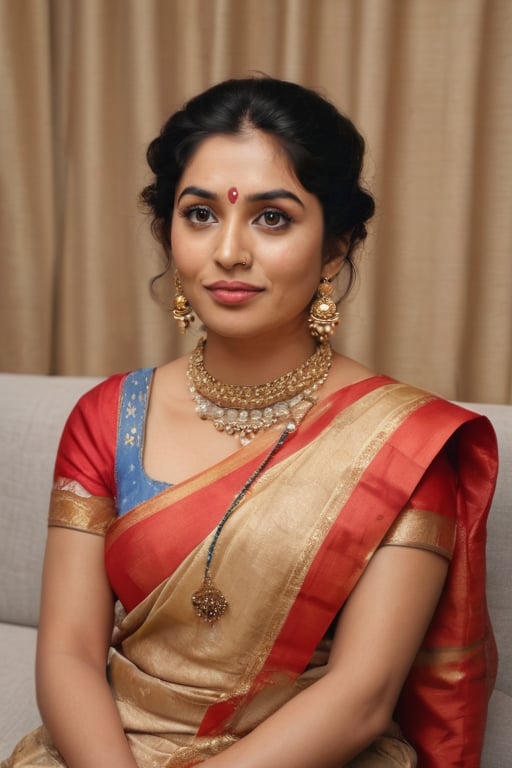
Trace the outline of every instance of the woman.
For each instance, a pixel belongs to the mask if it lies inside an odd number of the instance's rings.
[[[435,768],[479,766],[487,702],[495,670],[495,650],[485,604],[485,521],[495,481],[497,450],[487,420],[374,372],[332,351],[329,340],[338,320],[330,282],[339,274],[350,283],[356,246],[363,240],[375,205],[360,183],[364,144],[353,124],[313,91],[271,78],[225,81],[195,98],[169,119],[147,154],[155,178],[142,197],[153,213],[153,228],[175,270],[176,295],[173,315],[183,330],[198,316],[206,329],[194,353],[158,368],[112,377],[83,397],[69,418],[57,457],[44,575],[37,666],[38,699],[45,727],[26,738],[3,766],[66,765],[70,768],[203,765],[213,768],[326,768],[344,766],[416,766]],[[111,644],[115,597],[118,601],[117,624]]]

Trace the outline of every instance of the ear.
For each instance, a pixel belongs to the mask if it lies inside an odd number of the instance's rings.
[[[331,280],[340,272],[351,244],[351,232],[348,232],[327,245],[325,252],[325,258],[321,276]]]

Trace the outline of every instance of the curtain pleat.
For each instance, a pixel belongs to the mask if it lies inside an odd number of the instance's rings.
[[[50,67],[51,55],[49,12],[47,4],[35,2],[4,2],[0,7],[0,313],[0,365],[3,370],[23,370],[46,371],[50,365],[53,333],[55,234],[55,194],[52,131],[52,101]]]
[[[137,196],[149,177],[145,149],[169,114],[197,92],[222,79],[261,72],[317,88],[354,119],[368,142],[365,176],[379,207],[360,257],[358,286],[342,307],[342,321],[335,347],[379,370],[449,397],[473,401],[512,402],[512,187],[510,170],[512,157],[512,4],[507,0],[71,0],[0,0],[0,368],[7,371],[103,375],[144,365],[157,365],[193,347],[196,337],[180,337],[167,311],[171,298],[170,278],[160,281],[160,302],[150,297],[149,282],[164,264]]]

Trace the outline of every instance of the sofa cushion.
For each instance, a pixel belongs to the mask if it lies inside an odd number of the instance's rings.
[[[40,577],[47,524],[48,502],[52,480],[55,456],[62,428],[69,412],[80,395],[95,384],[98,379],[0,374],[0,390],[2,394],[2,454],[0,464],[0,514],[2,522],[2,534],[0,538],[0,619],[4,621],[33,626],[37,626],[39,611]]]
[[[0,698],[0,759],[8,755],[21,737],[39,725],[41,721],[35,701],[34,664],[37,632],[35,628],[0,623],[0,679],[2,683],[2,694]]]
[[[497,689],[493,693],[490,701],[481,768],[504,768],[511,763],[504,761],[509,760],[511,748],[510,743],[510,729],[509,725],[512,721],[512,697]]]
[[[12,624],[0,624],[0,678],[3,692],[0,698],[0,757],[9,753],[17,739],[39,723],[34,695],[33,668],[36,632],[39,608],[40,575],[46,531],[47,509],[55,456],[61,431],[68,413],[81,394],[95,384],[99,379],[0,374],[2,421],[2,458],[0,462],[0,514],[2,522],[0,541],[0,619]],[[488,585],[489,607],[498,645],[500,660],[496,688],[491,700],[482,768],[495,768],[506,765],[510,752],[510,723],[512,719],[512,615],[512,558],[508,555],[512,550],[512,406],[477,404],[469,407],[488,416],[496,428],[500,449],[500,475],[488,526]],[[11,626],[17,623],[29,626]]]
[[[475,404],[466,406],[486,415],[492,422],[497,434],[499,447],[499,469],[498,482],[489,517],[487,531],[487,590],[489,609],[498,648],[499,660],[496,687],[491,698],[481,768],[496,768],[510,764],[510,724],[512,720],[512,633],[512,559],[510,555],[512,547],[512,409],[510,405]]]

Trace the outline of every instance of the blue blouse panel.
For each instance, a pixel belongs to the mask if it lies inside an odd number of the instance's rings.
[[[118,515],[122,515],[164,490],[170,487],[169,483],[152,479],[145,472],[143,466],[143,451],[149,393],[154,372],[154,368],[147,368],[128,373],[123,383],[120,400],[116,449],[116,475]]]

